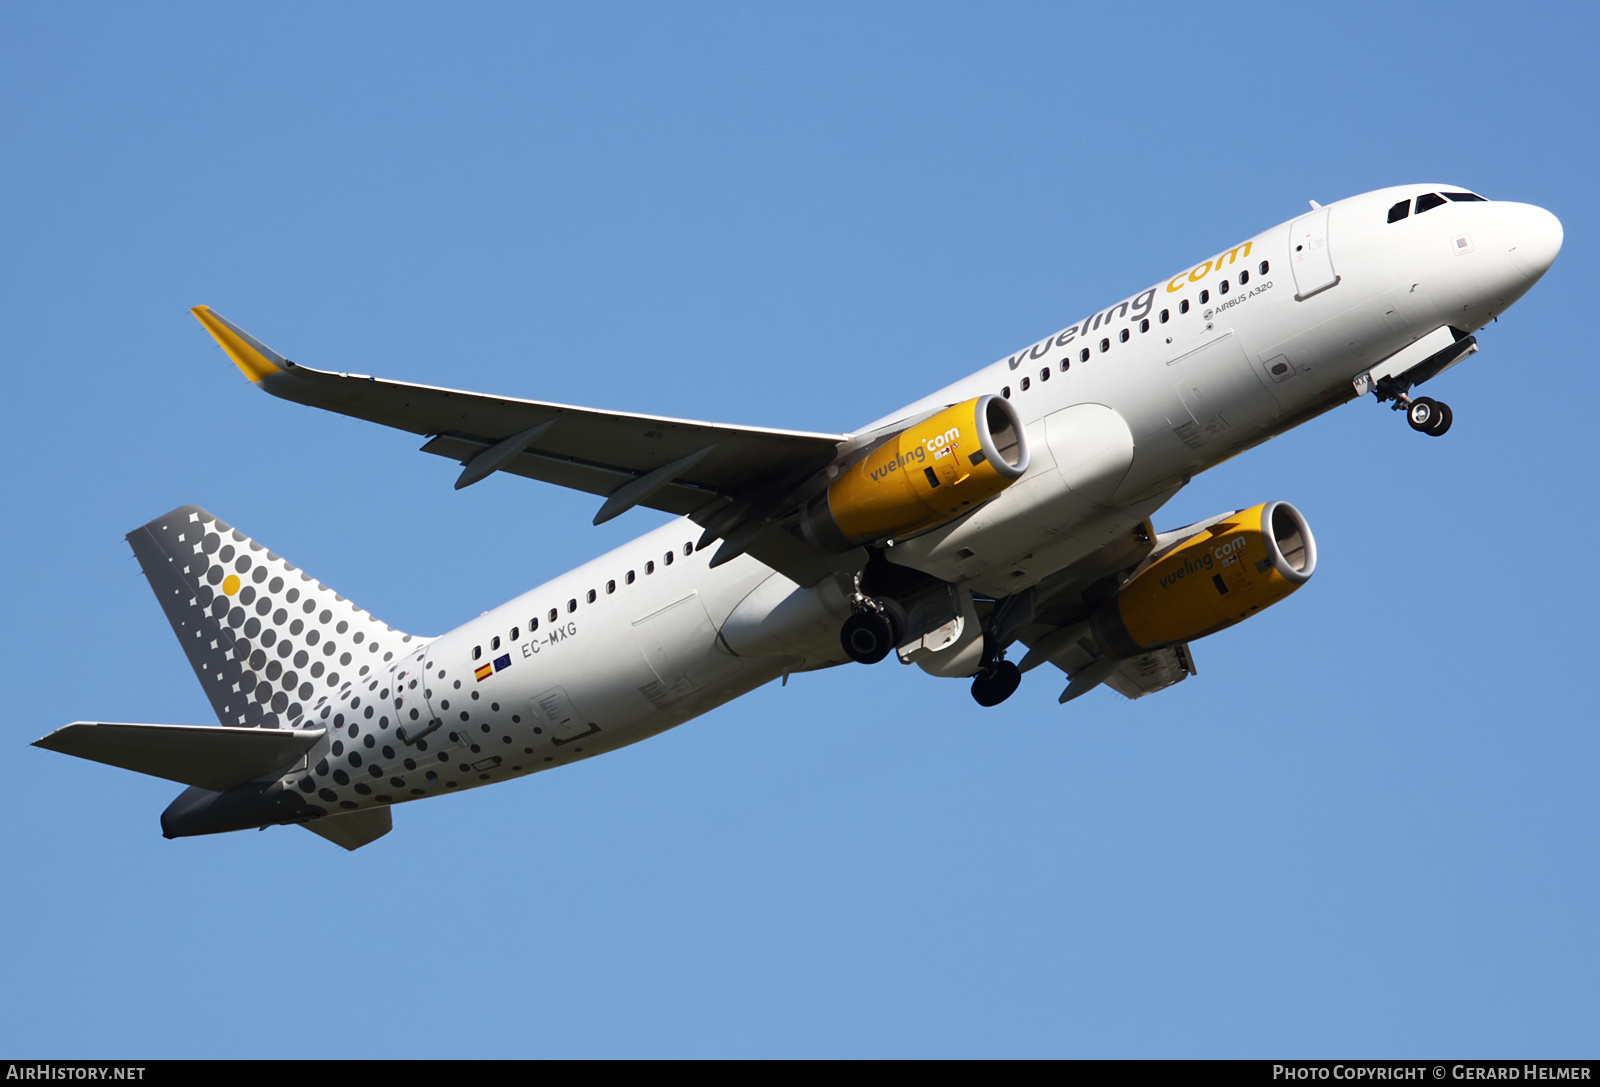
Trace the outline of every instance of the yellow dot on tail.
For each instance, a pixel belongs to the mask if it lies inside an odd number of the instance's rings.
[[[226,578],[223,583],[222,588],[224,594],[230,597],[236,594],[239,590],[241,582],[238,576],[230,574]]]

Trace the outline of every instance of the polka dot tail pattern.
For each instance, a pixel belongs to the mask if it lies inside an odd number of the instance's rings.
[[[185,505],[129,533],[127,539],[223,726],[290,728],[336,694],[342,685],[382,670],[416,649],[421,641],[393,629],[200,507]]]

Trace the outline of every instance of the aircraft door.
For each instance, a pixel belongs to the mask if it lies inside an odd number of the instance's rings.
[[[1340,278],[1334,271],[1328,239],[1330,208],[1321,208],[1295,222],[1290,229],[1290,263],[1296,286],[1296,301],[1302,301],[1337,284]]]
[[[432,709],[427,696],[428,691],[426,655],[428,651],[424,646],[395,665],[394,702],[398,727],[403,731],[405,740],[412,741],[428,735],[437,729],[440,723]]]
[[[446,765],[439,761],[442,754],[460,745],[449,741],[447,729],[440,728],[443,722],[434,710],[431,672],[430,649],[425,646],[394,665],[393,696],[392,704],[397,718],[397,731],[405,746],[397,745],[399,756],[389,768],[389,785],[409,798],[427,795],[440,786]]]

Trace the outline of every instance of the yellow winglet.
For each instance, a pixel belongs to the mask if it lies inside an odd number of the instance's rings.
[[[288,364],[286,359],[205,306],[192,307],[191,312],[214,338],[247,378],[258,384],[266,377],[285,368]]]

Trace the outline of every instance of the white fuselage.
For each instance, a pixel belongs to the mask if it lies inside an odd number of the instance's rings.
[[[1475,332],[1522,295],[1550,264],[1561,237],[1553,216],[1529,205],[1482,201],[1451,203],[1390,223],[1387,208],[1428,188],[1411,186],[1355,196],[1265,231],[873,423],[869,432],[987,392],[1007,395],[1026,425],[1032,457],[1026,476],[989,503],[952,524],[895,544],[888,556],[979,594],[1006,597],[1081,559],[1149,516],[1195,474],[1356,396],[1351,379],[1443,325]],[[283,782],[349,809],[403,801],[546,769],[645,739],[784,674],[845,662],[837,634],[850,602],[834,580],[805,591],[748,555],[711,569],[710,553],[693,550],[700,528],[682,518],[538,587],[436,639],[308,715],[305,724],[326,725],[330,733]],[[412,748],[351,703],[358,698],[396,715],[443,722]]]

